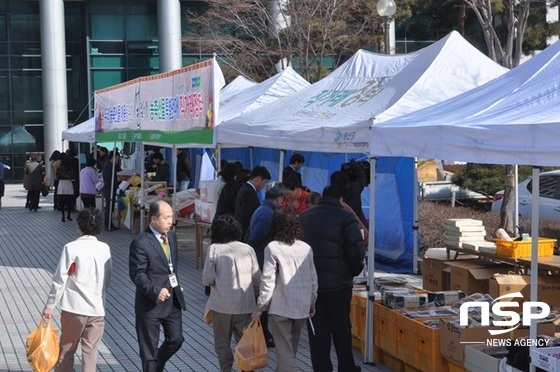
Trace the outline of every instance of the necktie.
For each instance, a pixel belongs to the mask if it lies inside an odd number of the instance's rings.
[[[162,244],[161,244],[165,254],[168,260],[169,260],[170,256],[170,249],[166,234],[161,234]]]

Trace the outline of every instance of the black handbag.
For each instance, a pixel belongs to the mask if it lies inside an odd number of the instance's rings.
[[[49,193],[49,186],[45,184],[42,184],[41,193],[43,197],[46,197]]]

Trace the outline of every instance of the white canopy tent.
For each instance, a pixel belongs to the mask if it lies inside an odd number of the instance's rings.
[[[290,67],[282,71],[262,82],[242,90],[232,96],[226,101],[220,101],[220,113],[219,120],[221,124],[241,114],[252,111],[275,101],[281,98],[289,96],[310,86],[308,82]]]
[[[240,75],[228,84],[221,89],[220,94],[220,106],[228,102],[231,98],[239,93],[244,90],[253,86],[257,84],[257,83],[245,77]]]
[[[95,143],[95,123],[94,118],[91,118],[62,132],[62,139],[74,142]]]
[[[560,42],[557,42],[526,62],[491,82],[449,100],[415,112],[386,121],[383,114],[379,116],[371,130],[371,154],[383,156],[415,156],[419,157],[495,164],[558,165],[559,146],[558,137],[560,126]]]
[[[263,107],[222,122],[215,130],[216,143],[310,151],[345,153],[354,152],[367,152],[369,147],[367,140],[372,119],[384,112],[396,116],[415,111],[459,94],[482,84],[504,73],[505,69],[487,58],[457,33],[453,32],[443,39],[415,53],[405,55],[387,56],[360,50],[349,60],[322,80],[298,92]]]
[[[533,165],[533,189],[539,190],[539,170],[537,166],[559,164],[560,150],[556,141],[560,134],[560,42],[556,42],[533,58],[500,77],[478,88],[449,100],[417,112],[374,125],[371,131],[371,153],[377,155],[416,156],[440,158],[480,163],[501,164],[522,164]],[[533,238],[531,256],[531,290],[530,301],[538,301],[538,240]],[[539,207],[539,192],[533,194],[532,217],[532,237],[538,237]],[[532,319],[529,337],[533,340],[537,337],[536,321]]]

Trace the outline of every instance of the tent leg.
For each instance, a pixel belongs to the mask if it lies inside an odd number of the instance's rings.
[[[369,235],[367,263],[367,291],[368,293],[366,305],[366,323],[365,336],[366,334],[365,344],[364,363],[373,363],[374,328],[373,320],[374,318],[374,297],[375,249],[375,215],[376,163],[377,158],[371,156],[370,161],[370,197],[369,230]]]

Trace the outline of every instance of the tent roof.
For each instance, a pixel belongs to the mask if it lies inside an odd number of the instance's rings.
[[[95,122],[93,117],[89,119],[62,132],[62,139],[74,142],[82,142],[91,143],[95,142]]]
[[[371,142],[371,152],[375,155],[406,156],[452,160],[459,160],[480,163],[541,165],[558,165],[560,153],[557,139],[560,128],[560,42],[557,42],[526,62],[498,78],[459,96],[405,116],[375,125],[372,129]]]
[[[323,79],[307,88],[263,107],[240,115],[217,126],[214,133],[219,144],[233,143],[242,145],[292,149],[302,151],[345,152],[369,151],[369,128],[373,120],[382,114],[388,118],[411,112],[451,97],[484,83],[507,71],[483,55],[457,33],[453,32],[443,39],[417,52],[405,55],[388,56],[360,50],[344,64]]]
[[[275,101],[283,97],[288,96],[311,85],[308,82],[290,67],[282,71],[262,82],[242,90],[224,102],[220,94],[220,102],[219,121],[223,122],[231,119],[242,113],[248,112]]]
[[[253,86],[257,84],[257,83],[245,77],[240,75],[220,90],[220,105],[222,105],[232,98],[234,96],[244,90]]]

